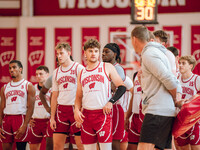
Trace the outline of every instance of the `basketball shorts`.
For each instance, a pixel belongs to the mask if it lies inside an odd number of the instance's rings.
[[[23,125],[25,117],[25,115],[5,115],[2,122],[2,129],[5,133],[4,135],[6,139],[1,139],[3,143],[7,143],[20,142],[27,142],[28,140],[27,136],[28,134],[28,127],[25,131],[24,135],[19,139],[15,139],[16,133],[17,130]]]
[[[140,134],[142,123],[140,120],[139,115],[140,114],[133,114],[131,120],[130,125],[129,123],[128,136],[128,142],[131,144],[138,144],[139,142]]]
[[[200,139],[199,141],[200,137],[200,122],[197,122],[194,126],[185,133],[184,134],[177,138],[176,139],[179,147],[180,146],[184,146],[188,144],[193,145],[200,145]]]
[[[74,134],[75,133],[80,132],[80,128],[78,128],[76,127],[76,123],[74,117],[74,106],[70,105],[58,105],[56,115],[56,124],[57,128],[55,129],[54,133],[61,133],[69,135],[70,132]]]
[[[92,144],[97,143],[98,140],[99,142],[100,143],[111,143],[112,141],[112,113],[108,114],[104,114],[103,111],[103,109],[95,110],[88,110],[84,109],[83,112],[84,117],[85,115],[84,121],[82,125],[81,132],[81,139],[83,144]]]
[[[124,134],[122,140],[121,138],[120,143],[128,142],[128,133],[125,129],[124,131]]]
[[[113,140],[122,140],[124,135],[124,112],[122,106],[120,104],[116,104],[114,105],[113,106],[113,121],[112,125],[113,135],[112,133],[113,137]]]
[[[174,117],[161,116],[157,115],[149,114],[145,114],[145,115],[141,129],[140,136],[140,141],[138,142],[150,143],[155,144],[155,147],[160,149],[164,149],[165,148],[169,149],[171,148],[172,134],[172,128],[174,120]]]
[[[45,137],[53,137],[53,130],[50,128],[49,119],[34,119],[35,122],[35,126],[34,127],[30,127],[29,130],[29,144],[34,144],[41,143],[44,136]]]

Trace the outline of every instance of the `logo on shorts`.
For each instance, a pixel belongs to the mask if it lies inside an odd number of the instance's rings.
[[[194,140],[195,139],[195,135],[191,135],[190,138],[190,140]]]
[[[89,87],[90,89],[94,88],[95,84],[95,82],[94,82],[90,84]]]
[[[12,97],[11,100],[11,102],[16,101],[17,97]]]
[[[100,131],[102,132],[99,132],[100,137],[104,136],[105,135],[105,131]]]

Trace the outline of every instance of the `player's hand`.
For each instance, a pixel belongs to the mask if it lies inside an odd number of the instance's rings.
[[[82,119],[86,117],[82,114],[82,112],[77,109],[75,109],[74,113],[74,117],[77,123],[78,123],[82,124],[84,120]]]
[[[4,135],[5,134],[3,130],[2,129],[1,127],[0,129],[0,138],[6,139]]]
[[[77,128],[81,128],[81,126],[82,124],[78,122],[76,122],[76,126]]]
[[[175,106],[179,108],[180,110],[183,105],[187,100],[182,100],[184,99],[177,101],[175,102]]]
[[[15,139],[20,139],[24,134],[27,128],[27,125],[23,125],[14,133],[16,134]]]
[[[124,123],[124,127],[126,131],[128,130],[129,126],[129,118],[126,118]]]
[[[110,102],[108,102],[103,108],[103,113],[106,114],[110,114],[112,110],[113,104]]]
[[[50,122],[50,126],[53,131],[57,128],[56,126],[56,122],[54,118],[53,120],[51,117]]]
[[[34,119],[30,119],[29,124],[32,128],[33,127],[35,126],[35,120]]]

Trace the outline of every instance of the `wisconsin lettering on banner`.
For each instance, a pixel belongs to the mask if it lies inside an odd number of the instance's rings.
[[[131,1],[133,0],[34,0],[34,15],[98,15],[107,14],[105,15],[112,14],[131,14]],[[199,4],[199,0],[158,0],[158,13],[170,13],[191,12],[199,12],[200,10]],[[150,0],[145,0],[148,1]],[[44,8],[45,5],[45,10]]]
[[[191,26],[191,53],[195,58],[197,62],[197,64],[193,71],[193,73],[200,75],[200,25],[195,25]]]
[[[59,43],[64,43],[62,42],[67,43],[69,44],[71,48],[71,52],[73,53],[72,40],[72,28],[55,28],[55,46]],[[55,61],[55,68],[57,68],[57,62]],[[55,59],[56,61],[56,50],[55,52]]]
[[[86,27],[88,28],[82,28],[82,48],[83,48],[85,42],[90,39],[95,39],[99,41],[100,43],[99,38],[99,27],[90,27],[92,28]],[[84,66],[88,65],[86,63],[85,57],[83,56],[85,56],[84,53],[84,49],[82,49],[82,64]]]
[[[32,82],[34,85],[37,81],[36,80],[35,72],[37,67],[41,65],[44,65],[45,57],[45,28],[28,28],[28,62],[27,73],[28,77],[28,81]]]
[[[10,82],[11,80],[11,78],[9,72],[9,62],[14,59],[16,59],[16,29],[2,28],[4,29],[0,29],[0,76],[0,88],[6,83]]]

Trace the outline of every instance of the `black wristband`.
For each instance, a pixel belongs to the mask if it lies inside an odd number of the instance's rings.
[[[126,91],[126,87],[122,85],[120,86],[119,86],[113,97],[108,101],[112,103],[113,103],[113,104],[120,99],[120,98]]]

